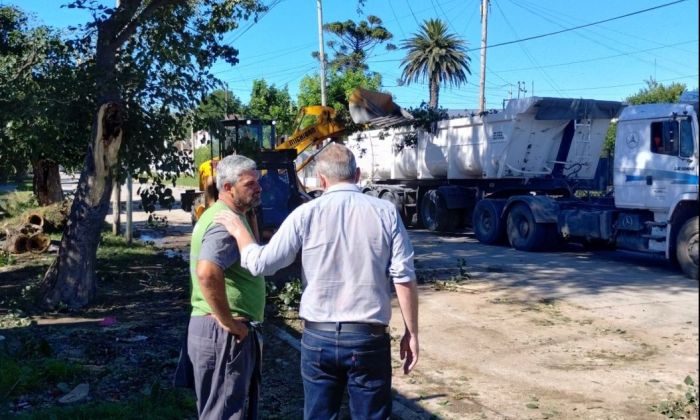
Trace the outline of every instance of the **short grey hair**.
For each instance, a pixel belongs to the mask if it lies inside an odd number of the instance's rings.
[[[216,186],[219,191],[223,191],[224,184],[227,183],[233,184],[237,183],[240,177],[244,172],[257,169],[256,163],[251,159],[242,155],[230,155],[220,160],[216,167]]]
[[[350,181],[354,182],[356,170],[356,161],[353,152],[345,146],[337,143],[331,143],[320,153],[316,159],[316,171],[320,174],[333,181]]]

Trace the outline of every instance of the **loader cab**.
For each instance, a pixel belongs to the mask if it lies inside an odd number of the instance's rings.
[[[276,145],[276,121],[251,118],[233,119],[221,121],[225,134],[220,149],[220,153],[221,157],[229,155],[233,153],[238,153],[253,158],[260,150],[267,149],[274,149]]]
[[[614,181],[616,206],[623,208],[643,208],[659,213],[669,212],[678,201],[689,194],[697,196],[698,168],[698,124],[696,112],[692,106],[683,104],[651,104],[626,107],[619,118],[615,150],[615,170]]]

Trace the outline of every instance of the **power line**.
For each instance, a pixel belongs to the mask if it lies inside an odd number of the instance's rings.
[[[403,38],[406,38],[405,32],[404,31],[397,16],[393,7],[392,2],[391,0],[388,0],[388,3],[390,7],[392,13],[401,33]]]
[[[644,83],[642,82],[636,82],[638,83],[633,83],[613,85],[592,87],[577,88],[569,89],[563,89],[563,91],[576,91],[595,90],[608,89],[613,88],[634,86],[638,86]],[[681,79],[697,78],[699,74],[695,74],[691,75],[688,75],[671,78],[666,79],[662,80],[657,80],[657,82],[662,82],[675,81]]]
[[[260,17],[252,22],[240,33],[235,35],[234,38],[226,42],[229,45],[233,44],[237,40],[249,30],[256,24],[260,22],[273,8],[279,4],[283,0],[274,0],[268,7],[268,9],[260,15]]]
[[[592,32],[608,40],[604,42],[602,42],[579,31],[577,35],[587,40],[597,44],[605,48],[619,53],[624,51],[617,46],[623,46],[632,47],[631,45],[625,44],[617,38],[612,38],[601,33]],[[561,13],[552,14],[545,9],[538,5],[533,6],[542,10],[543,12],[553,16],[553,18],[549,18],[539,13],[537,13],[519,2],[517,3],[512,0],[511,1],[514,5],[545,20],[558,26],[564,28],[564,26],[559,23],[565,15]],[[641,57],[630,55],[630,57],[639,61],[645,64],[650,64],[652,62]],[[661,68],[675,72],[675,69],[661,64]],[[527,3],[527,1],[522,1],[522,3]],[[621,33],[618,30],[614,32]],[[681,67],[685,64],[679,64]],[[653,43],[658,44],[658,41]],[[591,30],[590,28],[586,30]]]
[[[623,18],[642,13],[661,8],[680,3],[688,1],[689,0],[678,0],[673,2],[638,11],[591,23],[544,34],[529,37],[486,46],[486,49],[507,45],[513,44],[539,38],[541,38],[566,32],[606,22]],[[367,61],[370,62],[376,63],[389,62],[395,62],[402,61],[402,59],[387,59],[385,60],[381,60]],[[480,50],[483,48],[480,47],[476,48],[469,48],[464,51],[468,52]]]
[[[417,18],[410,4],[410,1],[408,0],[406,0],[406,3],[410,11],[410,12],[414,19],[417,25],[420,26],[420,23]]]
[[[543,34],[533,36],[511,41],[488,45],[484,48],[493,48],[531,40],[541,38],[575,30],[596,25],[603,23],[612,21],[658,9],[666,7],[688,1],[689,0],[678,0],[676,1],[629,13],[598,21],[590,23]],[[480,50],[483,48],[477,48],[468,49],[465,51],[473,51]]]
[[[685,41],[677,43],[664,45],[657,47],[640,50],[636,50],[625,52],[618,54],[592,58],[583,60],[572,61],[563,63],[559,63],[543,65],[538,67],[557,67],[575,64],[579,64],[598,61],[630,55],[630,54],[646,52],[692,43],[698,42],[697,38],[696,40]],[[534,69],[534,67],[522,67],[520,68],[515,68],[498,70],[501,73],[530,70]]]

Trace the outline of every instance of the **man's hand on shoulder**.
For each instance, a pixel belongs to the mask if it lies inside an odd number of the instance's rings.
[[[246,228],[243,222],[237,214],[230,210],[226,210],[220,212],[216,214],[214,218],[214,222],[223,225],[230,234],[238,239],[243,231],[247,232]]]

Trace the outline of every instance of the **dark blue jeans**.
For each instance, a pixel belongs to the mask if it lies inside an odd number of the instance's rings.
[[[304,419],[315,420],[337,419],[344,392],[347,386],[350,411],[353,419],[390,419],[392,405],[390,347],[390,337],[387,333],[378,335],[358,333],[317,331],[305,328],[301,343],[301,372],[304,388],[305,399],[304,408]]]

